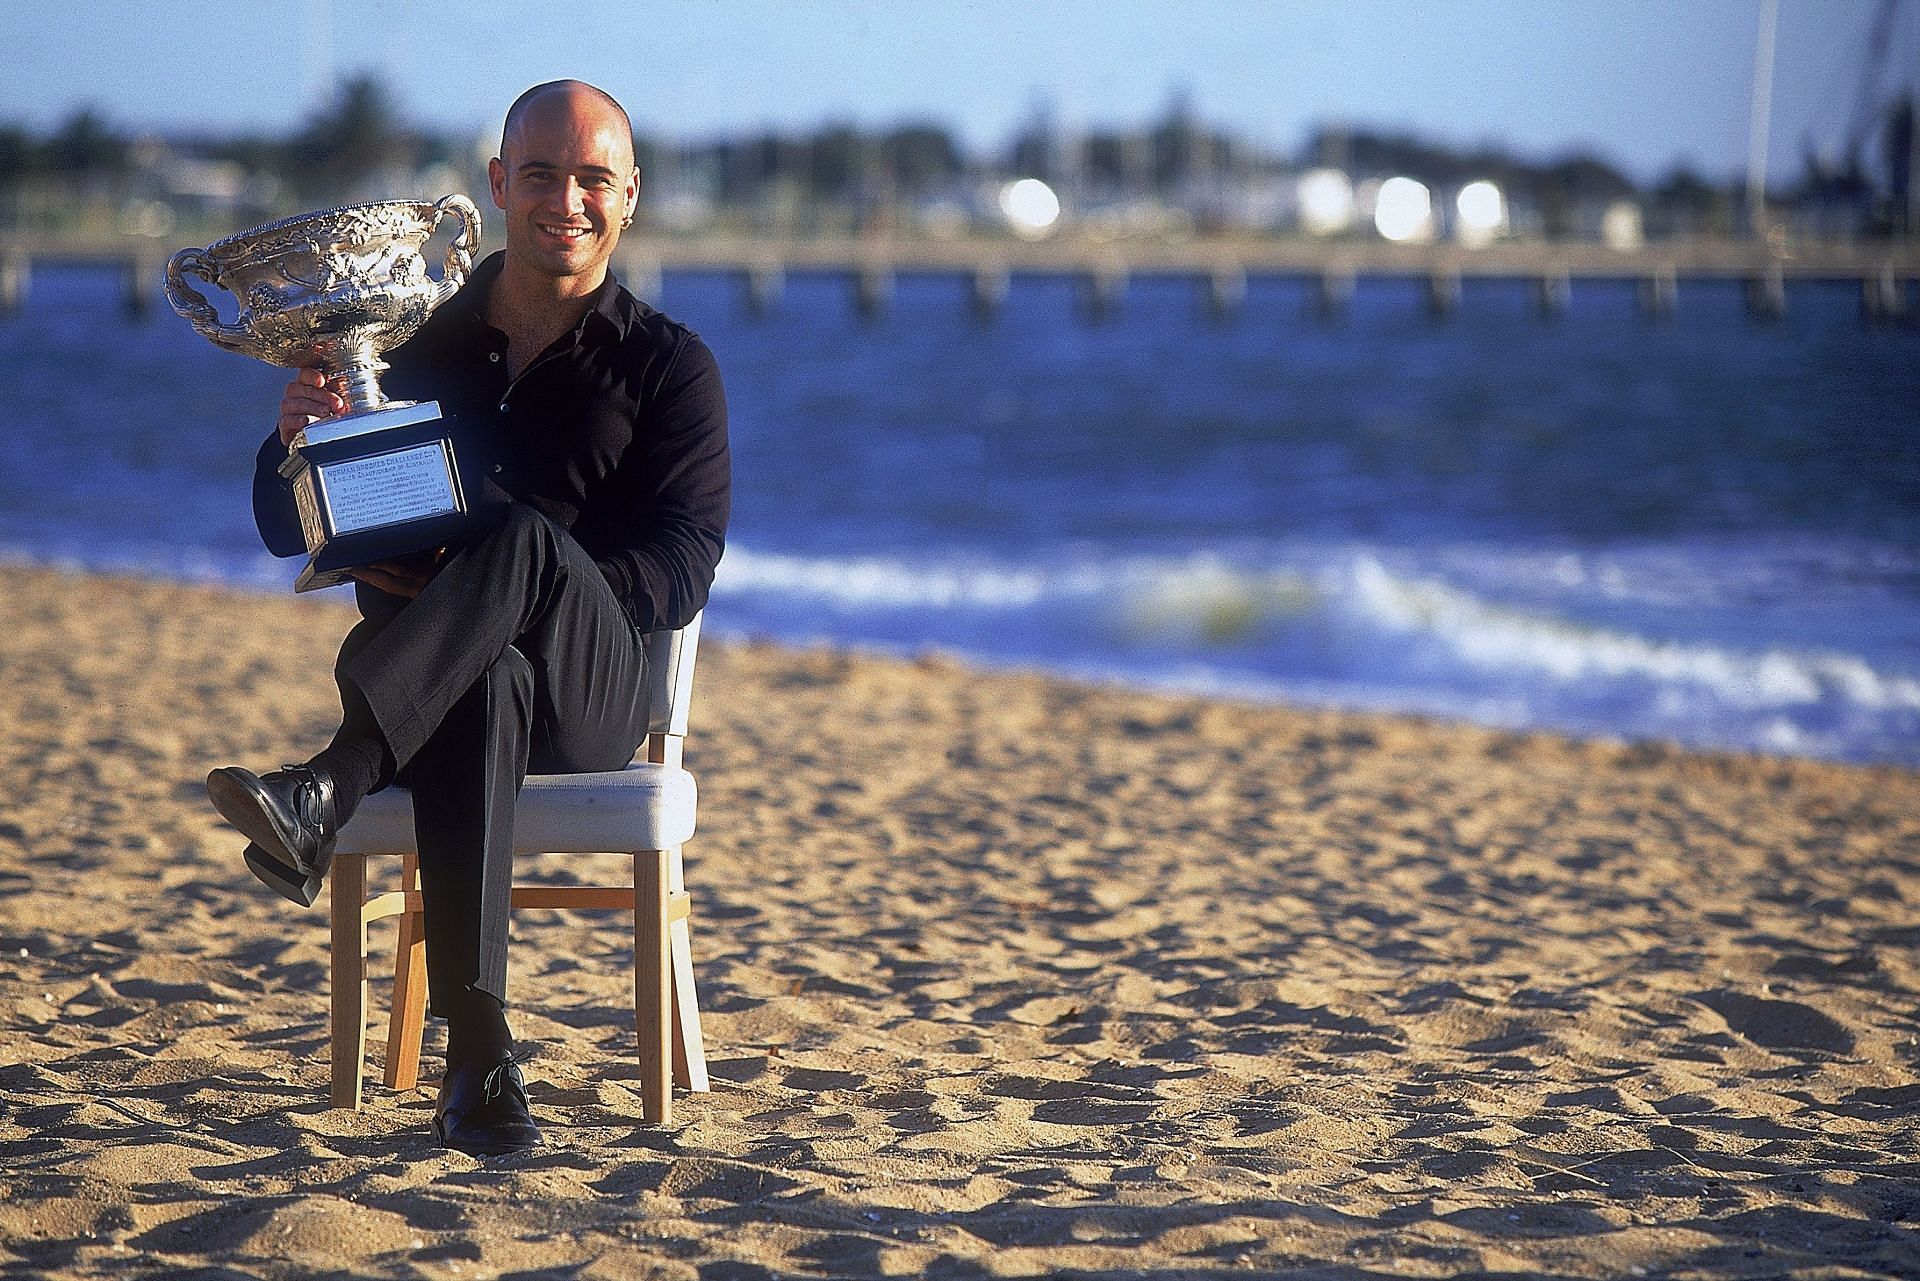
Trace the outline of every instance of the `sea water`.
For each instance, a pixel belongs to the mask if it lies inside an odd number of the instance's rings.
[[[863,321],[844,279],[794,277],[770,315],[754,318],[728,276],[668,273],[657,305],[702,333],[719,357],[731,403],[736,515],[707,620],[714,633],[959,655],[1141,685],[1753,750],[1920,764],[1920,328],[1863,325],[1854,289],[1796,285],[1780,323],[1750,320],[1735,284],[1684,282],[1671,323],[1642,321],[1630,285],[1576,284],[1565,316],[1539,319],[1522,283],[1468,282],[1450,319],[1430,320],[1414,283],[1362,280],[1343,318],[1315,319],[1305,285],[1254,281],[1237,320],[1217,324],[1192,282],[1136,280],[1110,319],[1086,323],[1069,279],[1018,279],[991,323],[972,316],[959,280],[903,278],[880,317]],[[0,322],[0,556],[282,590],[296,567],[260,552],[248,510],[249,469],[286,375],[214,348],[169,314],[127,320],[110,272],[40,269],[25,310]]]

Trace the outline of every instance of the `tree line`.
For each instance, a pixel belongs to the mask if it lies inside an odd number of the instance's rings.
[[[1289,155],[1201,122],[1185,98],[1176,95],[1160,118],[1141,129],[1058,130],[1040,109],[998,155],[976,155],[939,122],[913,121],[874,130],[837,122],[808,130],[760,132],[695,142],[636,135],[636,156],[652,190],[692,189],[723,206],[748,207],[774,196],[831,205],[871,205],[940,195],[976,178],[1034,176],[1084,198],[1145,196],[1178,202],[1200,185],[1233,186],[1317,166],[1338,167],[1357,176],[1404,174],[1443,190],[1476,179],[1491,179],[1511,198],[1541,209],[1549,226],[1566,221],[1570,210],[1630,198],[1668,213],[1675,226],[1725,231],[1739,203],[1737,179],[1716,181],[1682,164],[1644,186],[1599,155],[1581,152],[1537,161],[1494,146],[1458,147],[1402,132],[1322,126]],[[477,165],[473,139],[422,127],[406,118],[390,90],[374,76],[344,81],[333,99],[284,136],[261,133],[169,137],[163,144],[169,154],[235,164],[249,174],[269,176],[296,201],[325,201],[360,187],[371,177],[445,162],[464,169]],[[40,136],[22,127],[0,125],[0,190],[33,181],[111,186],[139,168],[144,141],[89,107]],[[1811,170],[1793,195],[1832,193]]]

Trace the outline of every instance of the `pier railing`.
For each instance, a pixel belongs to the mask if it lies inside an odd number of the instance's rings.
[[[1565,310],[1575,281],[1599,280],[1633,282],[1648,315],[1671,314],[1684,280],[1741,281],[1755,315],[1774,318],[1785,312],[1790,282],[1841,281],[1859,289],[1863,315],[1875,319],[1907,316],[1920,280],[1920,246],[1912,242],[1832,241],[1777,248],[1752,241],[1701,239],[1654,242],[1623,252],[1599,244],[1511,241],[1475,248],[1443,243],[1414,245],[1369,241],[1240,238],[1102,241],[1064,236],[1040,242],[977,238],[947,240],[885,237],[812,238],[631,235],[615,261],[623,280],[644,297],[657,291],[662,273],[692,271],[729,273],[741,280],[745,305],[760,311],[776,305],[784,280],[793,275],[834,275],[848,279],[855,304],[864,315],[884,309],[900,276],[950,276],[966,280],[974,309],[990,317],[1004,302],[1011,279],[1024,275],[1075,279],[1086,313],[1095,319],[1119,307],[1129,280],[1145,277],[1191,278],[1214,313],[1229,318],[1238,311],[1251,279],[1278,278],[1305,282],[1323,313],[1338,314],[1361,278],[1396,278],[1420,283],[1430,312],[1442,317],[1457,305],[1463,280],[1500,279],[1528,282],[1543,314]],[[36,264],[86,264],[118,270],[127,308],[142,315],[157,301],[162,265],[173,247],[142,238],[82,237],[0,233],[0,313],[23,306]]]

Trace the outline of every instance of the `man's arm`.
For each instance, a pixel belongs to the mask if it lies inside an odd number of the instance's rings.
[[[608,503],[595,503],[591,511],[590,552],[636,627],[643,632],[684,626],[704,607],[721,554],[730,513],[730,463],[725,396],[716,362],[704,342],[690,335],[642,412],[646,420],[635,424],[635,439],[609,480]]]
[[[270,433],[262,444],[257,455],[253,486],[253,507],[257,528],[268,551],[276,557],[293,557],[307,550],[291,488],[278,472],[278,467],[289,456],[277,433]]]

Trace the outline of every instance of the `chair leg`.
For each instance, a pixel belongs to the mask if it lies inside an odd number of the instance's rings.
[[[634,856],[635,911],[635,944],[634,973],[636,1029],[638,1034],[643,1113],[646,1122],[665,1125],[671,1121],[671,965],[667,916],[669,896],[669,851],[638,851]]]
[[[710,1088],[691,953],[689,921],[681,917],[670,922],[673,1076],[674,1083],[694,1092],[708,1092]],[[675,896],[684,892],[684,872],[681,848],[675,847],[670,853],[668,888]]]
[[[411,1090],[417,1085],[424,1028],[426,986],[423,917],[417,912],[404,912],[399,916],[393,991],[390,1007],[384,1083],[393,1090]],[[418,856],[410,853],[403,858],[402,891],[418,888]]]
[[[359,856],[337,857],[330,874],[331,952],[331,1108],[357,1109],[361,1102],[365,1042],[367,990],[366,965],[366,934],[362,910],[365,898],[365,860]]]

